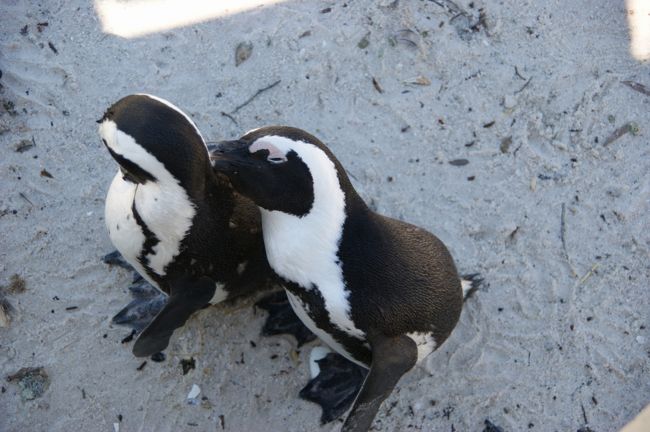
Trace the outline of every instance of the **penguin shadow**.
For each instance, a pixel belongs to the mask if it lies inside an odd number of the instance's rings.
[[[320,423],[324,425],[340,418],[349,410],[361,388],[368,372],[366,369],[327,349],[317,349],[323,347],[314,347],[310,359],[311,380],[299,391],[299,397],[320,406],[322,411]],[[133,299],[112,317],[112,323],[131,328],[131,333],[121,341],[126,344],[131,341],[143,331],[162,310],[168,297],[144,279],[116,250],[101,257],[105,264],[125,269],[132,272],[133,278],[128,288]],[[268,315],[261,329],[261,335],[267,337],[290,335],[295,339],[298,347],[312,342],[318,338],[302,322],[293,311],[284,289],[265,295],[254,303],[254,307],[266,311]],[[154,362],[164,360],[165,356],[161,351],[150,356]]]

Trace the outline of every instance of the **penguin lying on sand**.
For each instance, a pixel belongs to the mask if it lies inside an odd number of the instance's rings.
[[[316,138],[302,130],[286,127],[266,127],[251,131],[238,140],[221,143],[220,150],[211,154],[215,170],[228,176],[235,190],[254,201],[260,207],[266,253],[271,267],[281,277],[292,307],[303,323],[333,349],[351,361],[370,370],[343,426],[343,431],[361,432],[369,429],[379,407],[403,375],[441,345],[448,337],[458,321],[463,303],[463,287],[471,288],[472,283],[462,284],[450,253],[438,238],[421,228],[377,214],[370,210],[354,189],[343,167],[328,148]]]
[[[199,130],[188,116],[169,102],[151,95],[138,94],[124,97],[110,107],[99,121],[99,133],[106,148],[119,165],[119,170],[112,182],[106,199],[105,218],[111,241],[130,265],[149,282],[168,296],[163,300],[139,281],[132,290],[138,299],[115,316],[113,321],[140,326],[147,324],[134,345],[133,352],[136,356],[148,356],[166,348],[173,331],[183,325],[191,314],[207,305],[246,294],[266,286],[273,276],[265,255],[258,210],[252,202],[233,191],[227,178],[214,173],[210,165],[208,150]]]

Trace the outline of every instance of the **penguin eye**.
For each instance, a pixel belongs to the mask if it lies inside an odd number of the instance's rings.
[[[254,142],[249,148],[249,151],[255,155],[259,153],[266,154],[266,160],[273,164],[279,164],[287,161],[286,154],[275,145],[267,139],[263,137]]]
[[[267,161],[271,163],[276,164],[282,163],[287,161],[287,158],[283,156],[273,155],[269,155],[269,157],[267,157]]]

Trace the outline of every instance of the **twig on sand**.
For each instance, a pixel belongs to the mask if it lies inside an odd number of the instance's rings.
[[[464,9],[454,2],[450,0],[429,0],[437,5],[442,8],[446,9],[449,14],[453,15],[452,20],[460,16],[468,16],[468,13]]]
[[[516,94],[517,94],[523,91],[529,85],[533,78],[532,76],[531,76],[522,87],[518,90],[513,93]]]
[[[20,192],[19,191],[19,196],[23,199],[33,207],[34,207],[34,204],[28,199],[24,193]]]
[[[587,417],[585,409],[583,404],[581,403],[582,414],[586,426],[589,423]]]
[[[644,85],[643,84],[631,81],[622,81],[622,83],[634,90],[647,96],[650,96],[650,88],[649,88]]]
[[[515,67],[514,65],[515,75],[522,80],[526,81],[527,79],[521,75],[516,65]]]
[[[568,252],[565,239],[566,231],[566,207],[565,203],[562,203],[561,210],[561,220],[560,233],[562,248],[566,259],[572,274],[574,278],[578,276],[571,262]]]
[[[596,262],[591,268],[579,281],[579,284],[581,284],[585,282],[595,271],[598,267],[599,266]]]
[[[238,123],[234,117],[227,113],[223,111],[221,113],[222,116],[226,117],[232,121],[237,127],[238,125]]]
[[[638,135],[639,131],[639,128],[637,124],[633,122],[629,122],[616,129],[605,141],[603,144],[604,148],[609,145],[626,134],[631,133],[634,135]]]
[[[258,90],[256,93],[243,103],[235,108],[234,110],[230,112],[231,115],[237,113],[240,109],[244,107],[250,103],[257,97],[264,92],[269,90],[278,85],[281,81],[282,80],[277,80],[277,81],[273,83],[268,86]]]

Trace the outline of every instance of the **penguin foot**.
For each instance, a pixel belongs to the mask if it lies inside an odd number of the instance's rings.
[[[320,370],[299,393],[301,398],[320,405],[322,409],[321,424],[326,424],[340,417],[350,408],[361,388],[368,373],[366,369],[333,352],[330,352],[322,358],[315,361]]]
[[[101,258],[102,262],[110,266],[117,266],[129,270],[135,271],[131,265],[123,258],[119,251],[115,250],[115,251],[105,255]]]
[[[123,325],[131,327],[138,335],[157,316],[164,306],[167,300],[167,296],[150,284],[144,278],[138,276],[129,288],[133,299],[128,305],[121,310],[112,318],[112,322],[119,325]]]
[[[300,320],[294,312],[289,302],[284,290],[273,293],[263,298],[254,305],[267,311],[269,315],[263,327],[262,332],[262,336],[269,336],[281,334],[290,334],[295,337],[299,346],[316,339],[316,337]]]

